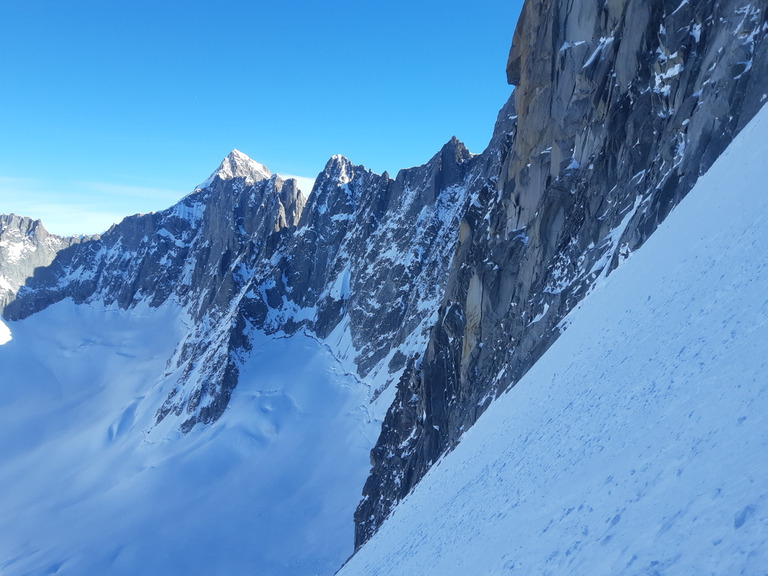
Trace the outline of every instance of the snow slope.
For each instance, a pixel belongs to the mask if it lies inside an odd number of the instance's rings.
[[[6,344],[7,342],[11,340],[12,336],[10,331],[4,323],[0,319],[0,345]]]
[[[254,350],[241,369],[241,380],[225,415],[212,426],[197,428],[182,437],[174,427],[149,429],[164,392],[157,383],[184,328],[179,308],[168,304],[156,310],[142,305],[128,311],[63,302],[20,322],[7,322],[12,336],[0,349],[0,575],[50,574],[331,574],[352,551],[354,510],[369,467],[368,453],[375,440],[378,425],[367,414],[369,390],[344,372],[325,346],[303,335],[280,339],[253,334]],[[8,336],[0,325],[0,342]]]
[[[642,248],[598,286],[565,320],[566,331],[518,385],[500,397],[466,434],[454,452],[444,457],[398,507],[378,532],[342,569],[339,575],[430,574],[763,574],[768,568],[768,286],[768,162],[768,111],[765,107]]]

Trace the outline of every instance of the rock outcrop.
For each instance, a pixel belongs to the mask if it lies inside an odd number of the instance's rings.
[[[3,214],[0,218],[0,310],[15,299],[17,292],[34,273],[36,269],[41,269],[50,265],[60,251],[87,238],[64,238],[48,233],[41,221],[11,214],[7,215]]]
[[[270,256],[282,236],[296,227],[306,200],[293,180],[285,180],[234,150],[204,184],[171,208],[161,212],[128,217],[102,235],[66,245],[59,250],[48,266],[37,267],[3,310],[4,317],[11,320],[21,319],[65,298],[71,298],[77,303],[96,301],[129,309],[143,300],[155,308],[171,298],[180,303],[190,318],[190,331],[169,363],[164,379],[174,397],[180,389],[188,390],[183,428],[189,430],[197,421],[212,422],[223,412],[236,383],[236,371],[230,352],[241,344],[242,336],[229,316],[245,281],[243,260]],[[168,412],[163,406],[158,408],[159,419]]]
[[[507,80],[516,86],[513,95],[516,118],[514,144],[499,164],[496,189],[472,191],[477,199],[464,216],[444,298],[424,356],[406,369],[372,455],[373,468],[356,515],[356,548],[363,544],[440,456],[454,446],[495,397],[518,381],[566,327],[565,316],[597,282],[642,244],[768,98],[767,3],[763,1],[665,0],[526,0],[515,32],[507,66]]]

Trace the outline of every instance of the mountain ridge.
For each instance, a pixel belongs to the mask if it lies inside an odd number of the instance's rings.
[[[499,394],[515,384],[559,336],[561,319],[589,292],[596,279],[608,274],[644,242],[768,98],[768,44],[763,40],[768,26],[768,7],[765,2],[600,1],[586,0],[566,3],[549,0],[526,0],[514,34],[507,67],[508,78],[517,83],[505,115],[514,126],[509,152],[499,160],[496,185],[479,191],[464,215],[443,301],[425,353],[401,381],[372,456],[373,467],[357,513],[356,549],[364,543],[439,457],[451,448]]]
[[[640,247],[768,98],[768,8],[764,1],[576,0],[527,0],[514,34],[506,71],[516,89],[500,110],[488,148],[473,155],[454,136],[424,165],[379,175],[338,155],[330,158],[307,197],[296,186],[234,149],[201,186],[166,211],[129,217],[102,234],[49,250],[50,261],[37,266],[29,249],[23,259],[0,261],[0,274],[14,267],[22,283],[0,301],[4,319],[20,320],[68,297],[77,303],[96,302],[125,309],[144,304],[154,308],[172,300],[190,320],[157,382],[164,399],[155,412],[154,427],[184,432],[215,423],[227,410],[255,332],[289,336],[302,331],[329,345],[335,357],[369,387],[376,410],[386,409],[379,438],[371,453],[372,468],[356,514],[355,549],[363,545],[440,457],[452,448],[499,395],[516,384],[561,334],[563,319],[597,283]],[[27,236],[13,231],[15,246]]]
[[[504,392],[462,438],[455,450],[443,456],[337,575],[466,574],[761,574],[768,561],[764,540],[768,526],[768,444],[764,430],[768,393],[764,348],[768,338],[768,258],[762,247],[768,235],[768,202],[763,192],[768,166],[763,160],[767,147],[768,109],[764,107],[642,247],[605,279],[565,319],[564,333],[516,386]],[[730,191],[735,177],[741,186]]]
[[[334,352],[363,378],[372,373],[376,398],[397,379],[405,364],[405,355],[423,346],[453,246],[458,217],[466,200],[461,182],[469,175],[471,154],[453,137],[426,165],[399,171],[396,179],[357,166],[341,155],[334,155],[317,178],[313,193],[307,199],[292,180],[284,180],[238,151],[228,154],[206,184],[166,211],[128,217],[101,236],[59,253],[54,263],[37,270],[3,311],[5,319],[21,319],[67,296],[80,303],[96,300],[126,308],[144,300],[157,307],[170,298],[179,301],[193,320],[189,334],[181,340],[163,377],[168,389],[166,401],[157,409],[157,424],[170,416],[180,419],[182,431],[217,420],[227,406],[238,379],[238,358],[250,348],[245,334],[251,325],[271,333],[307,330],[323,339],[332,335],[342,348]],[[412,295],[404,279],[418,280],[419,289]],[[406,268],[395,260],[410,252]],[[416,242],[401,230],[415,229]],[[374,334],[382,325],[390,329],[381,335]],[[350,284],[364,283],[350,295]]]

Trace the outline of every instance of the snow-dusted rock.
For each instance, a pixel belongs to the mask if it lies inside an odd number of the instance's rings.
[[[527,0],[515,34],[506,73],[516,90],[499,114],[490,145],[482,154],[472,155],[454,138],[425,165],[400,171],[395,178],[371,172],[341,156],[331,158],[306,199],[292,180],[284,180],[235,150],[203,184],[167,211],[129,217],[99,237],[62,241],[36,260],[43,228],[6,216],[0,236],[0,304],[5,318],[21,319],[66,298],[128,309],[141,304],[156,308],[169,300],[181,308],[188,323],[155,384],[162,393],[153,424],[189,429],[218,420],[227,408],[255,331],[291,335],[301,330],[323,341],[348,370],[369,385],[378,409],[390,407],[371,457],[373,468],[356,515],[356,546],[363,544],[438,458],[452,447],[500,393],[516,383],[560,335],[563,317],[605,276],[646,240],[768,97],[767,11],[766,1],[664,0]]]
[[[421,365],[402,380],[372,457],[374,466],[357,513],[357,546],[366,540],[437,459],[454,445],[497,395],[516,383],[561,333],[560,320],[587,294],[597,278],[606,275],[650,235],[768,98],[768,2],[762,1],[668,0],[575,0],[527,0],[515,32],[507,66],[508,80],[515,85],[514,104],[500,119],[514,117],[515,135],[512,147],[497,166],[498,186],[493,190],[468,192],[476,198],[465,215],[443,302]]]
[[[62,238],[48,233],[41,221],[19,216],[12,214],[8,215],[2,214],[0,218],[0,310],[15,298],[17,292],[34,274],[36,269],[43,269],[49,265],[60,251],[73,244],[80,242],[81,238]]]
[[[567,316],[568,329],[517,384],[494,402],[452,452],[442,457],[374,535],[339,572],[339,576],[424,574],[446,576],[485,574],[644,576],[655,574],[762,574],[768,564],[768,437],[765,430],[768,411],[768,291],[768,251],[768,196],[764,193],[768,171],[768,109],[764,107],[646,243]]]
[[[272,175],[267,167],[253,160],[235,148],[222,161],[219,166],[206,180],[196,187],[196,191],[209,187],[217,178],[223,181],[234,180],[239,180],[243,186],[250,186],[259,181],[270,178]]]

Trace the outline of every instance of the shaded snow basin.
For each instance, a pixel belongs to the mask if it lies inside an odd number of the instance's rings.
[[[177,433],[178,422],[152,429],[154,414],[169,390],[162,378],[167,360],[185,330],[178,307],[167,305],[155,310],[144,307],[124,311],[63,301],[25,320],[0,326],[0,414],[0,574],[284,574],[330,574],[352,553],[354,511],[369,468],[368,454],[378,432],[367,411],[368,390],[345,373],[323,345],[303,335],[278,340],[254,333],[254,350],[242,367],[240,383],[224,416],[212,426],[194,428],[187,436]]]

